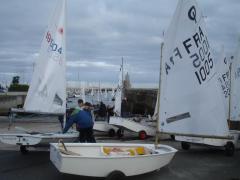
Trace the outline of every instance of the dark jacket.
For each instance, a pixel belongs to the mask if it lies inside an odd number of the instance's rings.
[[[98,113],[100,117],[106,117],[107,113],[107,109],[105,105],[106,104],[101,103],[99,109]]]
[[[73,124],[74,123],[76,123],[78,128],[82,129],[83,128],[88,128],[93,127],[93,123],[94,125],[92,118],[91,112],[90,112],[86,110],[80,110],[78,113],[72,116],[71,115],[67,122],[63,131],[63,133],[66,133],[68,130]]]

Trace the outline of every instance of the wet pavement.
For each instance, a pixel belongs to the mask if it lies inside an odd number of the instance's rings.
[[[131,180],[196,180],[240,180],[240,150],[239,147],[233,157],[228,157],[224,155],[224,151],[220,149],[192,145],[191,149],[188,151],[181,150],[180,144],[181,143],[169,140],[165,140],[160,142],[174,147],[179,150],[169,165],[157,171],[139,176],[129,177],[126,179]],[[22,155],[19,151],[17,146],[13,146],[5,145],[0,143],[0,180],[56,180],[87,180],[98,179],[96,178],[92,178],[72,175],[62,174],[54,167],[49,158],[49,151],[40,151],[43,149],[32,149],[27,155]],[[15,123],[14,126],[23,126],[32,130],[37,130],[47,126],[45,130],[54,129],[55,126],[58,130],[58,124],[49,122],[44,124],[39,122],[40,123]],[[116,139],[111,139],[101,134],[97,134],[97,142],[126,142],[131,143],[142,142],[131,134],[121,140]],[[8,124],[9,123],[0,121],[0,133],[13,132],[14,128],[10,131],[7,130]],[[153,138],[147,140],[148,143],[153,142]]]

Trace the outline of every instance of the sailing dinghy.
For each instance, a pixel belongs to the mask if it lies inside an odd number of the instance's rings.
[[[126,130],[138,133],[139,139],[143,140],[147,138],[147,136],[155,136],[156,132],[156,126],[152,121],[150,125],[147,121],[151,121],[146,117],[145,118],[139,117],[121,117],[121,106],[123,94],[123,62],[120,69],[119,78],[119,80],[118,85],[115,96],[115,101],[114,112],[115,116],[111,116],[109,122],[109,124],[116,126],[119,128],[117,132],[117,134],[119,138],[123,136],[124,134],[124,130]],[[156,105],[155,112],[157,108],[157,106]],[[153,113],[156,114],[156,112]]]
[[[28,92],[23,109],[13,109],[13,113],[22,113],[20,112],[29,113],[49,115],[64,116],[66,109],[66,91],[65,54],[66,56],[65,45],[65,0],[57,1],[57,6],[51,18],[44,36],[41,47],[39,56],[35,66],[29,91]],[[72,142],[78,137],[78,133],[73,131],[65,134],[60,133],[34,133],[30,132],[11,134],[0,134],[0,141],[7,144],[16,145],[20,145],[20,149],[22,152],[26,152],[26,147],[30,146],[34,146],[42,144],[49,144],[49,142],[56,142],[60,139],[64,139],[64,141]]]
[[[170,163],[175,154],[177,150],[169,146],[165,145],[158,145],[158,137],[161,123],[158,123],[156,133],[156,139],[155,144],[136,144],[114,143],[61,143],[51,143],[50,150],[50,159],[55,166],[60,172],[65,173],[85,176],[98,177],[107,177],[107,179],[121,179],[125,176],[131,176],[138,175],[150,172],[157,170]],[[160,101],[158,104],[158,113],[160,106]],[[159,90],[158,94],[158,99],[161,94]],[[159,89],[161,85],[159,79]],[[161,49],[161,55],[162,53],[162,47]],[[160,75],[161,73],[161,67],[160,69]]]
[[[232,154],[238,135],[230,132],[228,127],[224,105],[224,101],[219,86],[217,79],[218,78],[209,43],[205,26],[204,17],[201,12],[197,3],[195,0],[180,0],[167,33],[165,35],[163,54],[163,66],[164,70],[162,74],[162,85],[160,103],[161,104],[160,113],[161,132],[176,135],[175,139],[182,142],[182,146],[185,150],[190,148],[189,143],[205,144],[215,146],[225,147],[228,154]]]
[[[114,143],[51,143],[50,150],[50,159],[57,169],[62,173],[94,177],[106,177],[109,179],[114,179],[116,178],[120,179],[126,176],[131,176],[138,175],[150,172],[157,170],[166,165],[170,163],[177,150],[171,147],[166,145],[150,144],[136,144]],[[156,128],[159,129],[160,127]]]
[[[109,124],[108,120],[108,116],[104,117],[101,117],[95,118],[94,126],[93,127],[94,131],[107,133],[109,137],[113,137],[115,136],[118,129],[116,126]]]
[[[153,144],[136,144],[114,143],[94,143],[90,144],[86,143],[66,143],[63,145],[52,142],[50,150],[50,158],[52,162],[61,173],[64,173],[78,175],[94,177],[103,177],[126,176],[130,176],[142,174],[150,172],[157,170],[166,165],[170,162],[176,152],[176,149],[165,145],[158,145],[157,147]]]
[[[230,119],[228,120],[238,122],[240,121],[240,100],[239,102],[240,96],[240,58],[240,36],[238,39],[237,50],[235,55],[232,61],[231,68],[230,67],[231,73],[231,78],[230,83],[231,87],[230,90],[230,110],[229,115],[230,113]]]
[[[228,105],[229,105],[228,113],[229,127],[231,133],[235,135],[239,140],[240,134],[239,128],[233,125],[232,127],[231,124],[233,123],[239,126],[240,118],[240,100],[239,102],[240,94],[240,51],[240,36],[238,39],[237,48],[235,56],[230,63],[230,69],[229,67],[230,75],[230,82],[229,80],[230,88],[230,92]]]
[[[108,133],[109,138],[110,137],[114,137],[115,136],[118,129],[116,126],[109,124],[109,121],[107,115],[106,117],[96,118],[94,123],[94,127],[93,128],[95,131]],[[100,96],[101,88],[100,90],[100,85],[99,83],[99,88],[97,92],[98,103],[100,103]],[[107,93],[106,89],[105,88],[105,97]]]

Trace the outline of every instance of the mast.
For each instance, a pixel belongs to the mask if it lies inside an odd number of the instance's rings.
[[[93,100],[94,93],[93,90],[93,86],[91,90],[92,103],[93,104],[94,103]]]
[[[123,56],[122,58],[122,62],[121,66],[122,72],[122,85],[121,90],[122,88],[121,95],[122,93],[121,97],[121,101],[123,99],[122,96],[124,95],[125,97],[123,90],[124,92],[124,74],[123,69],[124,71],[123,66]]]
[[[160,118],[159,114],[160,110],[160,98],[161,88],[162,68],[162,60],[163,54],[162,56],[163,52],[162,53],[164,45],[164,44],[162,41],[161,46],[160,61],[160,65],[159,80],[159,85],[158,89],[159,88],[157,92],[157,100],[158,98],[157,105],[157,124],[156,133],[155,142],[155,146],[157,146],[159,141],[160,127],[159,129],[160,125]]]
[[[66,22],[66,11],[67,7],[66,7],[67,5],[66,0],[64,0],[64,23],[65,27],[62,29],[64,29],[63,31],[64,41],[63,46],[65,47],[63,47],[66,52],[66,27],[67,27]],[[67,111],[66,111],[67,109],[66,104],[68,103],[65,103],[65,113],[63,119],[63,123],[62,128],[64,128],[66,124],[66,119]],[[64,59],[66,60],[66,53],[65,51],[64,54]],[[65,83],[64,87],[66,88],[67,87],[66,84],[66,76],[65,79]],[[66,61],[64,63],[65,63],[64,66],[66,67]],[[65,77],[66,75],[66,69],[65,70]],[[66,97],[67,99],[67,95],[66,93]]]
[[[122,86],[123,84],[123,77],[124,79],[123,75],[124,77],[123,68],[123,56],[122,58],[122,62],[121,66],[122,70]]]
[[[229,105],[228,109],[229,107],[228,114],[228,125],[230,130],[230,126],[231,114],[231,99],[232,95],[231,97],[232,92],[231,94],[232,89],[231,84],[232,86],[232,74],[231,76],[232,70],[232,62],[230,62],[229,71],[230,76],[229,79],[229,89],[230,87],[229,92]]]
[[[100,97],[101,94],[99,93],[101,93],[100,82],[99,80],[98,93],[98,102],[99,104],[102,99]]]
[[[121,106],[122,96],[123,92],[122,94],[123,89],[122,84],[123,81],[122,80],[123,73],[121,72],[122,70],[122,64],[120,67],[120,70],[118,78],[118,83],[115,95],[114,111],[119,117],[121,113]]]

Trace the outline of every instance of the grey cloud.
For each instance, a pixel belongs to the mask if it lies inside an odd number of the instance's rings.
[[[105,0],[67,0],[67,60],[70,62],[86,61],[93,62],[104,62],[117,67],[121,62],[121,57],[123,56],[127,65],[131,80],[136,83],[149,83],[157,85],[159,73],[160,44],[163,31],[167,29],[177,4],[177,0],[153,0],[149,1],[143,0],[123,0],[119,1]],[[47,25],[49,18],[57,0],[20,0],[5,0],[1,2],[0,11],[0,20],[1,24],[0,33],[0,80],[9,77],[13,73],[25,74],[25,79],[30,79],[32,70],[31,70],[33,63],[36,59],[34,56],[39,50],[43,34]],[[239,18],[240,0],[198,0],[199,4],[205,15],[210,42],[216,53],[220,51],[220,46],[224,44],[228,53],[235,51],[237,36],[240,30],[240,26],[238,22]],[[82,67],[67,66],[67,80],[78,80],[78,75],[82,81],[107,82],[117,82],[118,74],[116,68],[107,68],[103,66],[90,66],[91,62],[88,66]]]

